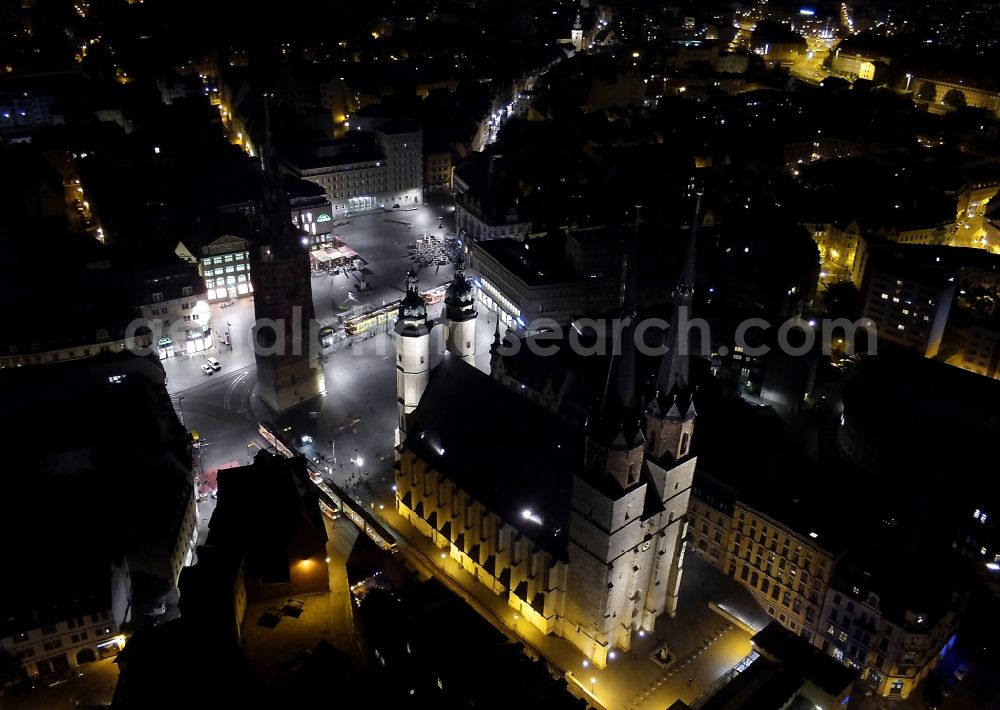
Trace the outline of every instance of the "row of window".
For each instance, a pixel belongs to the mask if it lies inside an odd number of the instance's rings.
[[[248,257],[248,252],[244,251],[242,252],[238,252],[234,254],[227,254],[203,259],[203,265],[228,263],[236,261],[245,261]]]
[[[248,268],[246,264],[241,263],[235,265],[217,269],[209,269],[204,272],[206,277],[222,275],[225,273],[232,273],[245,271]]]
[[[151,294],[151,298],[152,302],[161,302],[164,300],[164,296],[163,292],[155,292]],[[189,286],[186,286],[181,288],[181,296],[188,296],[192,295],[193,291],[193,287]]]
[[[215,279],[206,279],[206,286],[209,288],[218,288],[229,285],[234,285],[237,283],[245,283],[247,280],[247,275],[243,274],[237,276],[220,277]]]

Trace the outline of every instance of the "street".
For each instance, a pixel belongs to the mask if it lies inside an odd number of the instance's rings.
[[[383,332],[356,337],[354,343],[341,342],[326,352],[324,370],[328,394],[276,416],[255,396],[256,376],[250,332],[254,316],[252,298],[243,298],[228,307],[213,306],[213,322],[218,333],[231,332],[231,346],[219,343],[206,352],[163,361],[171,401],[187,429],[198,434],[200,443],[195,456],[199,475],[224,466],[248,464],[258,449],[267,445],[257,434],[258,423],[266,418],[300,443],[304,434],[312,438],[302,452],[329,469],[329,476],[371,505],[372,496],[391,503],[391,479],[393,436],[397,419],[392,337]],[[414,266],[407,248],[426,232],[444,237],[453,221],[452,206],[444,196],[431,196],[434,206],[359,216],[338,229],[338,235],[357,252],[364,263],[360,274],[316,275],[312,280],[317,319],[323,324],[332,322],[344,305],[381,305],[402,296],[405,271]],[[483,312],[477,332],[482,364],[488,363],[488,348],[493,336],[493,318]],[[424,269],[420,275],[422,289],[440,285],[452,279],[451,265]],[[204,536],[216,500],[207,495],[199,504],[199,526]],[[223,369],[212,375],[205,375],[200,368],[210,356],[218,359]],[[360,294],[354,288],[362,276],[370,288]],[[441,305],[430,308],[431,317],[439,316]],[[348,301],[347,292],[355,293],[357,301]]]
[[[684,624],[662,618],[656,633],[637,639],[631,652],[619,654],[603,671],[582,666],[583,657],[564,640],[543,635],[523,621],[519,626],[507,602],[464,573],[453,560],[440,560],[437,549],[395,514],[393,487],[393,437],[397,420],[394,346],[390,335],[384,332],[340,342],[328,351],[323,364],[328,393],[280,414],[271,413],[254,393],[256,378],[251,352],[239,346],[240,334],[233,329],[233,350],[217,354],[223,369],[210,377],[199,372],[202,359],[196,356],[167,363],[172,400],[188,429],[199,433],[198,466],[204,473],[223,466],[247,464],[259,448],[266,446],[256,430],[260,420],[267,419],[288,436],[317,467],[358,502],[380,516],[395,530],[406,559],[416,568],[430,574],[437,565],[445,565],[447,584],[507,634],[518,637],[566,674],[577,694],[605,707],[663,707],[679,697],[690,701],[750,652],[747,634],[708,609],[707,602],[727,580],[716,580],[712,570],[692,556],[685,579]],[[365,261],[361,275],[371,288],[358,296],[358,303],[380,305],[401,296],[404,272],[412,265],[407,247],[427,229],[440,236],[439,217],[449,217],[447,205],[388,215],[365,215],[342,227],[338,233]],[[328,323],[342,308],[358,274],[313,276],[314,299],[319,321]],[[496,315],[482,310],[477,321],[477,366],[487,370]],[[318,635],[332,633],[341,647],[353,652],[348,616],[334,613],[334,628],[324,624]],[[427,288],[447,282],[452,276],[451,265],[424,269],[420,285]],[[653,662],[649,655],[667,638],[677,662],[666,668]],[[231,324],[250,330],[245,305],[226,309]],[[203,535],[216,500],[209,496],[199,503],[200,528]],[[334,605],[342,608],[343,581],[334,580]],[[429,308],[431,318],[439,316],[441,305]],[[432,347],[432,368],[438,358]],[[412,221],[412,229],[398,221]],[[330,556],[343,560],[343,552]]]

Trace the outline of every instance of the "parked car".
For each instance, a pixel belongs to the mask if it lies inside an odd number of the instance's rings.
[[[941,693],[942,697],[949,697],[953,693],[959,683],[953,676],[942,684]]]
[[[146,612],[146,616],[160,616],[166,613],[166,606],[164,602],[150,608]]]
[[[207,364],[204,364],[200,367],[204,374],[208,375],[212,375],[215,371],[211,366]]]
[[[960,664],[953,673],[953,677],[959,682],[963,680],[970,671],[970,667],[965,664]]]
[[[221,365],[218,360],[212,357],[208,357],[207,362],[208,366],[214,371],[218,371],[221,370]]]

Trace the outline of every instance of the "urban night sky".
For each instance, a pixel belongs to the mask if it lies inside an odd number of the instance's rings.
[[[671,0],[291,0],[243,4],[161,0],[0,0],[0,430],[7,462],[0,477],[0,709],[251,707],[592,708],[603,710],[970,710],[1000,708],[1000,481],[1000,62],[1000,5],[990,0]]]

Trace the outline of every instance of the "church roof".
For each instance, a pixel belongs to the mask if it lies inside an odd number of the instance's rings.
[[[533,402],[509,389],[464,361],[446,354],[440,365],[431,372],[430,380],[417,408],[410,416],[404,446],[549,553],[561,559],[567,559],[567,537],[573,476],[583,471],[583,432]]]

